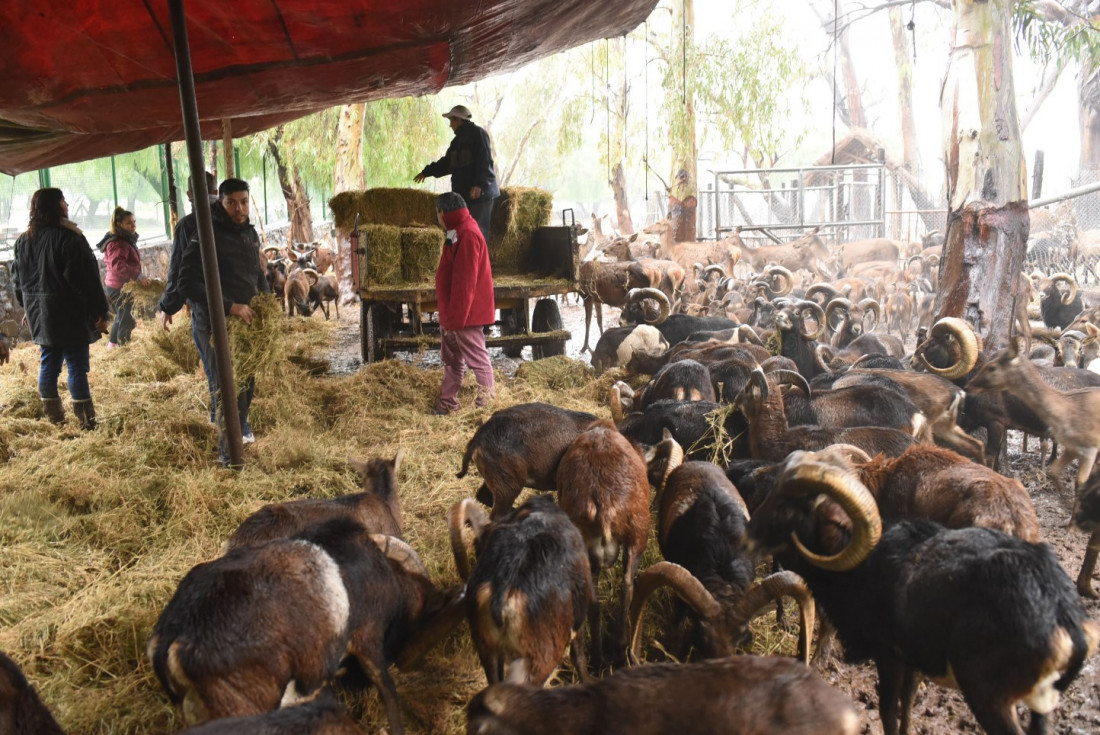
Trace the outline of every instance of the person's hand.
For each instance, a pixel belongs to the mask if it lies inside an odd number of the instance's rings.
[[[163,311],[157,311],[157,320],[162,329],[167,333],[169,330],[169,326],[172,322],[172,316]]]
[[[143,287],[148,287],[151,283],[151,279],[144,275],[139,277],[138,282]]]
[[[475,200],[480,199],[482,191],[481,187],[477,186],[473,186],[470,190],[470,199]]]
[[[9,362],[10,358],[9,346],[6,339],[0,336],[0,365],[3,365]]]
[[[423,173],[419,173],[413,178],[414,183],[421,183],[425,180],[425,176]]]
[[[248,305],[233,303],[230,308],[229,313],[240,318],[246,325],[250,325],[255,315],[255,313]]]
[[[98,332],[103,334],[107,334],[110,330],[108,321],[106,317],[100,317],[95,323],[95,327]]]

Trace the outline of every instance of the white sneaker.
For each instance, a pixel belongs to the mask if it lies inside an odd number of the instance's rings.
[[[250,444],[255,443],[256,439],[253,433],[249,432],[249,433],[242,435],[242,444]]]

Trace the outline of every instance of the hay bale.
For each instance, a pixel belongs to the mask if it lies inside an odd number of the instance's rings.
[[[409,227],[401,229],[401,268],[403,279],[407,282],[434,282],[435,273],[438,266],[446,236],[443,230],[437,227]]]
[[[392,225],[369,225],[361,228],[361,244],[367,248],[366,268],[360,270],[367,275],[364,282],[366,287],[394,285],[402,282],[402,228]]]
[[[346,233],[350,231],[354,225],[356,214],[360,216],[360,225],[368,224],[389,225],[402,227],[412,225],[429,226],[436,223],[435,194],[425,190],[398,188],[376,188],[363,191],[347,191],[336,195],[329,202],[337,228]]]
[[[529,248],[534,231],[538,228],[549,224],[554,197],[548,192],[534,187],[505,187],[495,205],[491,222],[489,244],[490,258],[494,272],[509,273],[523,272],[527,265]]]

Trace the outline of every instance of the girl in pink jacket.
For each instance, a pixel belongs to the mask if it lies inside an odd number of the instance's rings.
[[[133,302],[131,295],[122,293],[122,287],[127,283],[136,279],[141,285],[148,285],[149,279],[142,275],[141,259],[137,246],[136,220],[133,213],[117,206],[113,214],[110,230],[99,243],[99,247],[104,250],[105,272],[104,284],[107,294],[115,310],[115,317],[110,328],[108,350],[129,342],[135,323],[132,313]]]

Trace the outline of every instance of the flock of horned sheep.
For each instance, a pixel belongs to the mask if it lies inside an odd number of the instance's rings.
[[[1026,709],[1027,733],[1045,733],[1061,696],[1100,642],[1100,626],[1084,612],[1100,548],[1100,482],[1091,476],[1100,443],[1099,315],[1071,273],[1021,274],[1020,288],[1037,295],[1038,309],[1019,309],[1019,339],[1000,352],[986,351],[969,323],[958,318],[930,319],[937,245],[910,248],[884,239],[847,243],[829,252],[815,231],[782,246],[750,248],[734,243],[647,243],[626,239],[600,244],[581,269],[586,312],[606,304],[622,307],[619,327],[603,330],[591,353],[597,371],[618,367],[650,380],[612,386],[609,420],[539,402],[497,410],[469,440],[458,477],[476,469],[483,482],[475,497],[456,502],[447,521],[460,586],[439,588],[405,538],[396,480],[402,456],[357,464],[363,492],[331,500],[298,500],[264,507],[241,524],[218,557],[189,571],[160,616],[146,649],[155,674],[193,733],[362,733],[329,686],[367,680],[384,703],[390,733],[405,732],[390,666],[411,667],[465,619],[488,684],[466,707],[469,733],[859,733],[862,724],[856,706],[817,675],[838,638],[848,660],[873,662],[878,672],[878,710],[885,735],[909,732],[914,689],[922,677],[960,690],[979,725],[988,733],[1023,734],[1017,705]],[[1046,469],[1057,491],[1076,458],[1073,521],[1092,535],[1075,584],[1043,541],[1033,503],[1021,482],[1003,473],[1008,429],[1054,442],[1058,455]],[[61,732],[15,664],[0,654],[0,725],[13,721],[16,734]],[[785,596],[798,603],[798,659],[737,654],[749,643],[749,621]],[[678,600],[660,631],[645,623],[647,602],[664,587]],[[544,689],[568,650],[579,684]],[[601,572],[618,565],[614,594],[596,595]],[[662,560],[640,569],[652,531]],[[516,506],[524,487],[557,495],[536,495]],[[758,579],[757,564],[769,557],[774,571]],[[659,650],[678,663],[646,663]],[[908,354],[904,342],[919,331],[917,347]]]

